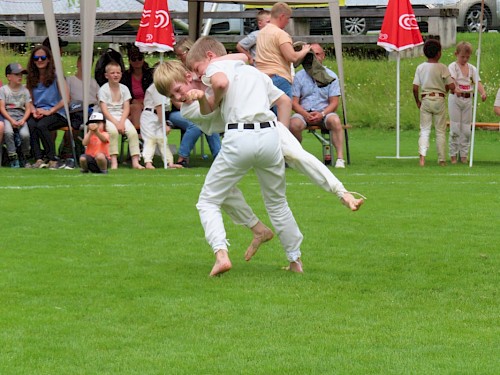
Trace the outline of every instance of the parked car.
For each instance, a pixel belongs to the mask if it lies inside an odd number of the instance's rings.
[[[479,28],[481,11],[481,0],[460,0],[456,6],[459,10],[459,14],[457,20],[457,27],[459,31],[478,32]],[[500,30],[500,0],[484,0],[483,31],[494,30]]]

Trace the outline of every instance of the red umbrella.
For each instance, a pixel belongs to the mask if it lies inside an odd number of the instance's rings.
[[[145,0],[144,7],[135,44],[142,52],[160,52],[160,61],[163,61],[163,52],[172,51],[175,40],[172,24],[168,8],[167,0]],[[163,151],[164,159],[164,168],[167,168],[166,150],[167,146],[167,141],[165,136],[164,139]],[[162,104],[162,113],[165,113],[165,98]],[[166,134],[166,128],[165,121],[163,121],[163,133]]]
[[[377,43],[388,51],[400,51],[423,44],[423,42],[416,18],[409,0],[389,0],[382,26]]]
[[[135,45],[143,52],[165,52],[172,51],[175,41],[172,24],[168,8],[167,0],[146,0],[144,6],[140,24],[136,39]]]
[[[396,158],[400,158],[400,152],[399,148],[400,144],[400,57],[400,51],[423,44],[422,37],[411,5],[409,0],[389,0],[377,44],[383,47],[389,52],[393,51],[397,51],[397,116],[397,122],[396,127],[397,133]]]

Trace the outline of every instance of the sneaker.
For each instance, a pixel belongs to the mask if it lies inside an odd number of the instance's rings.
[[[342,159],[337,159],[335,164],[335,168],[345,168],[345,161]]]
[[[36,169],[47,168],[48,166],[42,159],[38,159],[32,166],[32,168]]]
[[[189,163],[187,159],[185,159],[179,162],[178,160],[177,164],[181,165],[185,168],[190,168]]]
[[[33,168],[32,164],[28,161],[27,160],[24,164],[24,168]]]
[[[71,170],[75,168],[75,163],[74,159],[70,158],[67,158],[65,164],[64,169]]]
[[[10,167],[13,168],[20,168],[20,164],[18,158],[17,160],[17,155],[16,158],[11,158],[10,161]]]

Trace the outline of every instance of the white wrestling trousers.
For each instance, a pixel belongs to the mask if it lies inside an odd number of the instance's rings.
[[[328,192],[335,194],[341,199],[347,191],[343,185],[333,174],[328,167],[313,155],[306,151],[285,125],[278,122],[278,127],[281,143],[282,152],[285,159],[289,166],[297,170],[308,177],[313,182]]]
[[[461,157],[467,157],[469,150],[471,134],[472,112],[472,98],[457,97],[451,93],[448,98],[448,109],[450,121],[449,148],[449,152],[450,156],[457,156],[459,153]]]
[[[250,169],[254,169],[259,181],[267,212],[285,251],[287,258],[290,262],[296,261],[300,256],[300,247],[303,237],[294,218],[286,200],[286,185],[283,159],[278,132],[275,127],[261,129],[249,130],[227,130],[223,139],[221,150],[208,173],[197,204],[206,239],[215,252],[221,249],[227,249],[227,240],[221,212],[221,206],[230,206],[232,212],[228,212],[233,220],[242,223],[253,215],[256,224],[254,214],[243,208],[243,216],[234,215],[241,207],[248,206],[238,190],[233,188]]]

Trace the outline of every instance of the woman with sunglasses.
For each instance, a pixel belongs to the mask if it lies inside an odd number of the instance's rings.
[[[34,48],[31,54],[27,67],[28,73],[26,87],[30,93],[32,101],[32,114],[28,121],[29,128],[32,142],[32,148],[35,160],[32,168],[41,168],[58,169],[58,164],[56,156],[55,139],[52,135],[52,132],[67,125],[66,114],[64,108],[64,103],[57,84],[55,68],[51,51],[46,47],[41,45]],[[64,94],[69,102],[69,91],[66,83],[64,89]],[[41,141],[45,155],[43,155],[40,145]],[[48,165],[44,160],[44,156],[49,160]]]
[[[140,117],[144,107],[143,105],[145,93],[146,91],[153,82],[152,70],[144,59],[144,54],[140,51],[138,47],[133,45],[128,49],[129,69],[124,72],[121,83],[127,86],[132,96],[132,99],[130,103],[130,112],[129,119],[137,129],[140,129]]]

